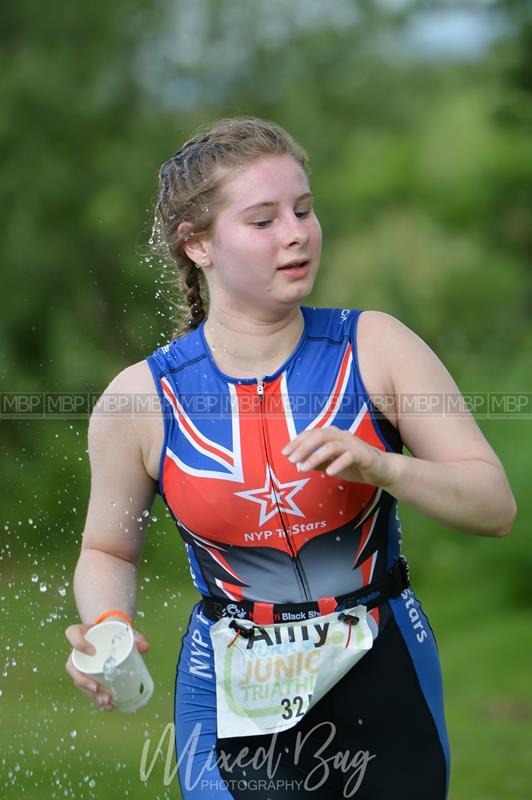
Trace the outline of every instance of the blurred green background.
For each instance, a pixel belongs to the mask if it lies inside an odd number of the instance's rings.
[[[4,151],[0,225],[2,292],[0,352],[3,400],[11,393],[92,392],[97,396],[120,369],[138,360],[169,339],[175,327],[173,293],[165,269],[148,251],[158,167],[198,125],[222,115],[253,113],[280,122],[308,149],[324,244],[320,276],[310,304],[382,309],[399,317],[434,347],[464,392],[532,393],[532,306],[532,12],[529,0],[478,0],[458,3],[397,0],[96,0],[86,4],[21,0],[0,7],[0,140]],[[147,782],[140,777],[141,748],[149,740],[151,756],[172,714],[175,663],[194,596],[182,546],[159,498],[154,506],[139,578],[137,625],[152,643],[147,662],[158,688],[150,704],[133,716],[100,713],[75,691],[63,667],[69,651],[62,631],[77,618],[71,587],[88,498],[87,419],[53,415],[44,419],[22,412],[12,420],[4,402],[2,421],[0,587],[3,668],[0,677],[1,798],[178,798],[177,780],[164,784],[164,750]],[[412,565],[413,584],[436,631],[442,659],[453,762],[450,800],[529,800],[532,795],[532,551],[528,537],[532,515],[530,490],[531,416],[529,411],[478,420],[505,465],[520,509],[512,534],[498,541],[447,531],[403,507],[404,549]]]

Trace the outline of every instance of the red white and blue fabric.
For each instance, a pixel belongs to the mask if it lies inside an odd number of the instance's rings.
[[[186,543],[194,582],[200,593],[232,600],[246,599],[263,602],[296,602],[344,594],[363,587],[388,569],[398,556],[400,531],[394,498],[374,486],[343,481],[318,471],[302,473],[281,452],[282,447],[302,431],[336,425],[380,449],[400,451],[402,445],[395,429],[377,416],[359,374],[356,350],[356,327],[359,311],[302,307],[304,330],[297,348],[275,374],[262,378],[262,396],[256,379],[236,379],[221,373],[212,357],[204,335],[204,323],[188,335],[156,350],[147,360],[152,371],[164,412],[165,440],[161,456],[159,490],[173,516]]]
[[[256,380],[236,379],[222,373],[211,356],[201,324],[196,330],[147,356],[164,414],[165,439],[160,461],[159,490],[186,544],[193,580],[199,593],[232,601],[237,614],[240,598],[265,603],[293,603],[348,594],[383,576],[400,554],[401,531],[394,498],[376,487],[342,481],[318,471],[302,473],[280,453],[284,444],[305,429],[335,425],[383,450],[401,452],[402,444],[397,431],[374,409],[360,376],[356,347],[359,310],[302,308],[305,328],[298,346],[276,373],[264,377],[261,401]],[[387,637],[364,658],[370,668],[362,681],[355,667],[348,696],[356,701],[357,711],[352,725],[345,725],[346,704],[324,705],[326,713],[340,707],[341,750],[355,751],[368,745],[368,731],[377,730],[379,761],[374,775],[385,784],[391,774],[396,797],[429,796],[446,798],[449,775],[449,756],[437,648],[430,626],[412,589],[370,611],[369,621],[374,636]],[[227,782],[228,774],[209,767],[222,740],[217,739],[214,663],[209,631],[212,623],[196,604],[183,640],[176,678],[175,708],[176,756],[182,793],[185,800],[247,798],[250,793]],[[390,728],[390,706],[400,697],[407,711],[399,713],[401,737]],[[268,789],[266,793],[254,790],[253,797],[285,797]],[[389,796],[388,788],[373,796]],[[358,699],[367,697],[363,710]]]

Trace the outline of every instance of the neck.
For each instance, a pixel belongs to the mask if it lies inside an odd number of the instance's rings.
[[[234,377],[249,378],[259,378],[276,371],[294,350],[303,332],[304,322],[302,313],[299,307],[279,318],[263,319],[225,311],[221,312],[211,307],[205,323],[204,334],[215,362],[222,371]]]

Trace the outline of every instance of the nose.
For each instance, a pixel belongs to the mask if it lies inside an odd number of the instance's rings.
[[[305,225],[305,218],[298,218],[292,211],[286,215],[283,227],[283,242],[284,246],[299,245],[307,242],[309,234],[307,225]]]

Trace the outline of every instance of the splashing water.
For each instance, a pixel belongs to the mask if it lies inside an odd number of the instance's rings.
[[[115,658],[113,651],[104,662],[102,670],[105,679],[112,683],[112,682],[116,677],[116,670],[118,663]]]

